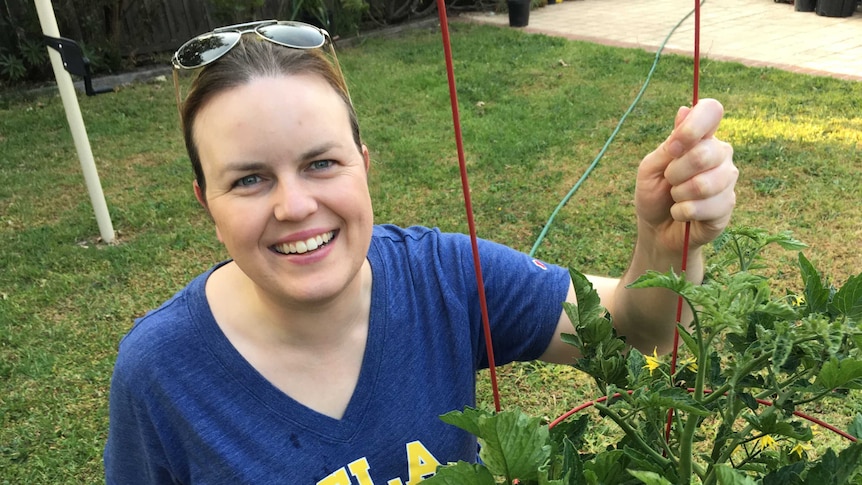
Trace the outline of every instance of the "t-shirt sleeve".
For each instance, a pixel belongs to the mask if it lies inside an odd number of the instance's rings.
[[[142,399],[140,389],[143,383],[135,377],[133,358],[120,352],[112,377],[109,400],[110,423],[107,442],[103,453],[106,485],[134,484],[168,484],[177,483],[171,475],[167,466],[167,458],[154,426],[145,410],[146,406]]]
[[[563,309],[562,304],[567,294],[570,282],[568,270],[559,266],[543,262],[506,246],[486,240],[479,240],[478,244],[496,364],[501,365],[514,361],[536,360],[548,348]],[[488,367],[487,352],[481,326],[481,312],[474,268],[472,245],[468,237],[463,235],[452,235],[452,244],[456,245],[459,258],[471,321],[475,325],[479,325],[476,352],[479,369]]]

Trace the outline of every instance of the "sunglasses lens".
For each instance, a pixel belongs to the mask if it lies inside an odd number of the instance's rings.
[[[221,57],[232,48],[239,40],[242,35],[238,32],[220,32],[222,33],[213,34],[196,38],[191,40],[178,49],[176,54],[176,58],[182,68],[188,69],[192,69],[206,65]]]
[[[257,33],[271,41],[281,45],[293,48],[306,49],[318,48],[324,45],[326,39],[324,34],[315,27],[306,24],[290,22],[292,23],[286,23],[262,26],[256,29]]]

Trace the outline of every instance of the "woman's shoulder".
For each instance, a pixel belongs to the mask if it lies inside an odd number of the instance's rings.
[[[439,228],[417,225],[406,227],[402,227],[390,224],[382,224],[380,225],[375,225],[372,234],[372,243],[404,244],[413,246],[420,245],[426,245],[435,246],[439,244],[452,245],[469,244],[469,239],[467,235],[456,233],[443,232]]]
[[[225,263],[220,263],[195,278],[158,307],[137,318],[131,328],[120,342],[119,348],[118,365],[124,361],[138,362],[144,364],[173,356],[179,351],[187,352],[190,346],[199,340],[201,332],[200,320],[212,317],[206,298],[205,287],[207,279],[214,270]]]

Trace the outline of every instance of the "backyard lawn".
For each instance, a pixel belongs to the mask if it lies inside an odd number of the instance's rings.
[[[154,308],[226,254],[192,192],[192,174],[179,129],[172,83],[157,81],[121,87],[116,93],[79,99],[117,236],[115,245],[102,244],[59,96],[3,93],[0,102],[0,484],[102,483],[101,455],[106,435],[109,382],[118,342],[137,317]],[[655,54],[528,34],[513,29],[455,23],[452,36],[467,161],[479,235],[529,252],[553,210],[593,161],[640,90]],[[862,270],[862,83],[703,60],[700,95],[720,99],[727,112],[718,136],[732,143],[740,175],[734,225],[786,231],[810,246],[803,253],[836,287]],[[445,231],[466,232],[440,32],[428,29],[409,32],[396,39],[369,39],[343,47],[338,53],[372,158],[370,181],[377,223],[436,226]],[[669,133],[677,107],[690,103],[691,58],[663,55],[649,87],[590,176],[554,220],[536,252],[538,258],[585,272],[618,276],[627,264],[635,233],[632,198],[637,163]],[[593,396],[593,384],[569,367],[529,363],[501,368],[502,404],[552,418]],[[794,251],[768,250],[763,270],[780,294],[801,288]],[[854,390],[847,399],[808,410],[824,420],[843,425],[851,413],[862,411],[862,395]],[[486,373],[480,375],[480,406],[491,407]]]

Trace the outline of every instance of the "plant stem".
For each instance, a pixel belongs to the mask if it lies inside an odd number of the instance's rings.
[[[671,458],[666,458],[660,454],[645,442],[639,433],[633,428],[618,414],[607,406],[603,404],[596,403],[594,406],[597,410],[606,415],[618,425],[624,433],[636,443],[641,450],[652,457],[658,463],[664,467],[674,463],[673,456],[667,455]]]
[[[691,483],[692,467],[692,450],[694,434],[698,426],[698,416],[688,416],[683,430],[680,437],[679,465],[680,477],[681,483]]]

